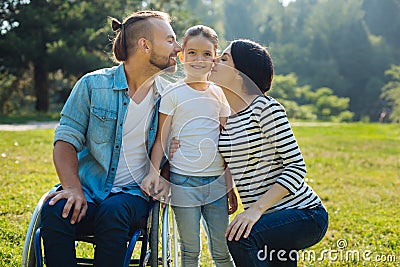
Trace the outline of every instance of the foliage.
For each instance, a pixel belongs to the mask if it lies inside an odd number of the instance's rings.
[[[398,155],[400,154],[400,130],[397,125],[385,124],[292,124],[307,165],[307,181],[322,199],[329,212],[330,219],[328,232],[322,241],[308,250],[314,251],[318,257],[324,251],[337,249],[337,242],[341,239],[347,240],[348,246],[345,251],[372,252],[372,256],[380,255],[397,256],[400,248],[398,205],[400,201],[400,183]],[[37,130],[33,131],[11,132],[1,131],[0,148],[0,185],[0,237],[2,241],[0,245],[0,266],[9,267],[21,266],[21,257],[26,230],[33,211],[38,200],[46,192],[58,181],[52,162],[52,141],[55,130]],[[373,262],[367,261],[361,258],[357,261],[350,261],[345,258],[329,259],[325,253],[325,258],[311,261],[301,261],[298,266],[374,266]],[[212,266],[212,261],[206,251],[207,245],[203,235],[204,246],[201,266]],[[378,262],[376,266],[398,267],[399,259],[396,261]],[[340,256],[340,254],[332,254],[331,256]]]
[[[214,27],[219,32],[221,49],[225,46],[227,41],[238,38],[249,38],[259,42],[268,47],[274,61],[275,73],[281,75],[295,73],[298,78],[299,87],[307,86],[314,92],[321,88],[330,88],[336,97],[349,99],[348,110],[353,113],[353,120],[377,121],[385,103],[380,99],[381,89],[387,82],[384,73],[392,65],[400,65],[400,35],[398,34],[400,26],[400,4],[398,0],[359,0],[347,1],[325,0],[300,0],[292,1],[284,7],[281,0],[211,0],[150,0],[146,1],[132,0],[117,1],[101,0],[69,1],[55,0],[50,1],[44,0],[0,0],[0,72],[15,76],[18,90],[11,95],[6,111],[17,110],[27,102],[30,109],[33,100],[41,100],[36,105],[36,109],[46,109],[59,110],[68,95],[72,85],[83,73],[112,64],[110,57],[110,40],[113,36],[106,16],[111,16],[121,19],[129,13],[141,9],[159,9],[169,12],[174,18],[173,26],[179,39],[187,27],[200,23]],[[300,109],[296,113],[308,113],[311,108],[303,103],[292,103]],[[351,113],[347,112],[343,116],[349,119]],[[30,78],[30,82],[21,81]],[[49,97],[50,103],[45,102]],[[1,92],[8,91],[2,88]]]
[[[23,75],[18,77],[16,75],[8,73],[9,72],[0,73],[0,115],[9,115],[15,113],[15,112],[22,113],[27,111],[31,112],[33,110],[34,100],[32,99],[32,95],[33,91],[32,84],[31,70],[28,70],[20,75]]]
[[[36,100],[36,111],[47,111],[49,107],[49,99],[51,95],[49,89],[56,83],[48,79],[52,74],[58,72],[61,76],[73,81],[88,71],[111,65],[110,55],[111,47],[110,39],[113,35],[109,24],[108,17],[115,17],[122,20],[124,16],[146,6],[150,8],[170,11],[171,15],[182,17],[179,26],[183,28],[184,12],[180,7],[183,0],[169,0],[156,3],[149,1],[130,0],[122,1],[97,0],[75,1],[51,0],[19,1],[7,0],[1,4],[11,6],[13,10],[4,11],[2,15],[2,25],[14,25],[3,30],[0,43],[1,68],[20,78],[26,70],[32,69],[34,89]],[[69,91],[72,82],[68,82],[60,89]]]
[[[347,122],[352,121],[353,117],[353,112],[348,111],[349,99],[347,98],[335,96],[330,88],[325,87],[312,91],[310,86],[299,86],[297,76],[293,73],[284,76],[282,75],[277,75],[274,79],[273,89],[268,94],[274,97],[284,105],[289,118],[304,120],[317,120],[324,121]]]
[[[359,119],[366,116],[376,121],[381,108],[379,97],[381,85],[384,81],[383,72],[392,64],[399,64],[400,60],[399,49],[400,35],[398,35],[400,6],[397,0],[388,0],[383,2],[378,0],[361,0],[347,1],[325,0],[297,0],[284,7],[278,0],[252,1],[248,4],[239,0],[226,0],[224,4],[224,12],[230,16],[224,16],[226,36],[231,39],[242,37],[251,38],[268,46],[274,61],[276,72],[282,75],[294,73],[299,77],[300,85],[308,85],[314,90],[325,87],[331,88],[334,95],[349,98],[349,110],[354,113],[354,119]]]
[[[390,114],[389,116],[392,121],[396,122],[400,122],[400,66],[397,66],[393,65],[390,69],[385,72],[386,76],[390,77],[390,81],[384,86],[383,85],[381,97],[385,100],[387,101],[387,105],[389,106],[390,110]]]
[[[0,114],[8,114],[10,109],[13,109],[12,105],[14,104],[9,101],[11,97],[13,92],[13,88],[15,88],[16,81],[17,79],[15,75],[10,75],[7,73],[3,73],[5,74],[0,74]]]

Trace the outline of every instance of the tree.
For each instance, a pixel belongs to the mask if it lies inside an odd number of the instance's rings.
[[[113,36],[108,17],[115,17],[121,20],[129,13],[145,8],[164,10],[176,15],[184,11],[179,7],[183,0],[167,0],[159,2],[135,0],[114,1],[104,0],[88,0],[84,1],[66,0],[33,0],[29,1],[3,0],[0,5],[4,8],[1,12],[2,33],[0,43],[0,71],[6,72],[21,78],[23,74],[31,69],[33,73],[34,89],[36,100],[36,111],[47,111],[49,107],[49,90],[50,86],[49,75],[56,72],[61,72],[62,76],[74,79],[91,70],[107,66],[111,64],[110,55],[111,47],[110,36]],[[184,20],[180,18],[179,25],[183,25]]]
[[[400,45],[400,34],[399,30],[400,26],[400,4],[399,0],[364,0],[363,8],[365,11],[365,21],[371,33],[377,36],[382,36],[388,44],[394,48],[393,51],[398,58],[400,58],[400,52],[398,48]]]
[[[9,71],[19,77],[31,67],[33,71],[34,90],[36,98],[36,111],[47,111],[49,107],[49,73],[61,69],[67,74],[80,75],[84,72],[97,67],[105,65],[106,54],[102,52],[108,43],[105,32],[102,28],[105,24],[108,15],[117,15],[111,11],[116,10],[109,1],[71,1],[55,0],[51,1],[41,0],[34,0],[30,1],[9,1],[18,2],[14,6],[16,12],[8,12],[5,21],[13,21],[17,24],[4,34],[0,42],[2,65],[7,67]]]
[[[396,122],[400,122],[400,66],[392,65],[390,69],[385,72],[385,75],[391,79],[386,85],[382,87],[382,91],[381,98],[386,101],[388,108],[389,106],[390,112],[389,117],[391,121]]]
[[[383,78],[381,74],[387,68],[388,60],[387,48],[382,40],[371,35],[363,19],[365,13],[362,8],[363,0],[344,1],[324,0],[299,0],[287,7],[288,13],[296,19],[292,19],[292,27],[295,31],[287,30],[294,36],[288,44],[275,44],[279,51],[278,64],[283,62],[282,73],[295,72],[300,78],[302,84],[310,84],[312,88],[330,87],[333,93],[341,97],[350,97],[350,110],[355,113],[355,118],[359,119],[364,116],[376,117],[377,105],[376,101],[379,94],[379,87],[373,87],[377,84],[377,77]]]

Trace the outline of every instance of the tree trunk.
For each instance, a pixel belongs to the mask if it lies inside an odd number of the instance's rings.
[[[49,98],[48,77],[48,72],[45,66],[46,65],[41,62],[35,62],[34,65],[34,87],[36,98],[36,102],[35,109],[38,111],[43,112],[47,112],[49,108]]]

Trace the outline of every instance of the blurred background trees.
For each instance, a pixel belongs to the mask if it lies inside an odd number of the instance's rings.
[[[131,12],[144,9],[160,9],[169,13],[175,18],[173,25],[179,40],[186,28],[194,24],[200,23],[214,27],[219,34],[221,48],[225,47],[228,41],[238,38],[248,38],[259,42],[268,47],[274,61],[276,74],[270,94],[283,102],[290,117],[307,120],[348,121],[354,120],[378,121],[383,111],[389,113],[385,120],[400,121],[399,106],[397,95],[400,72],[400,0],[297,0],[289,3],[278,0],[168,0],[148,1],[128,0],[120,1],[98,0],[81,1],[71,0],[0,0],[1,27],[0,52],[0,113],[7,114],[25,111],[59,111],[68,95],[74,82],[86,72],[115,64],[111,60],[111,42],[113,35],[108,17],[115,17],[121,20]]]

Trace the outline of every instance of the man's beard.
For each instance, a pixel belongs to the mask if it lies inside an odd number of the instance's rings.
[[[173,54],[168,55],[170,56],[163,56],[159,55],[156,53],[152,53],[151,57],[150,58],[150,64],[151,64],[160,70],[165,70],[168,72],[175,72],[176,68],[176,64],[175,63],[171,63],[171,59],[170,58]]]

